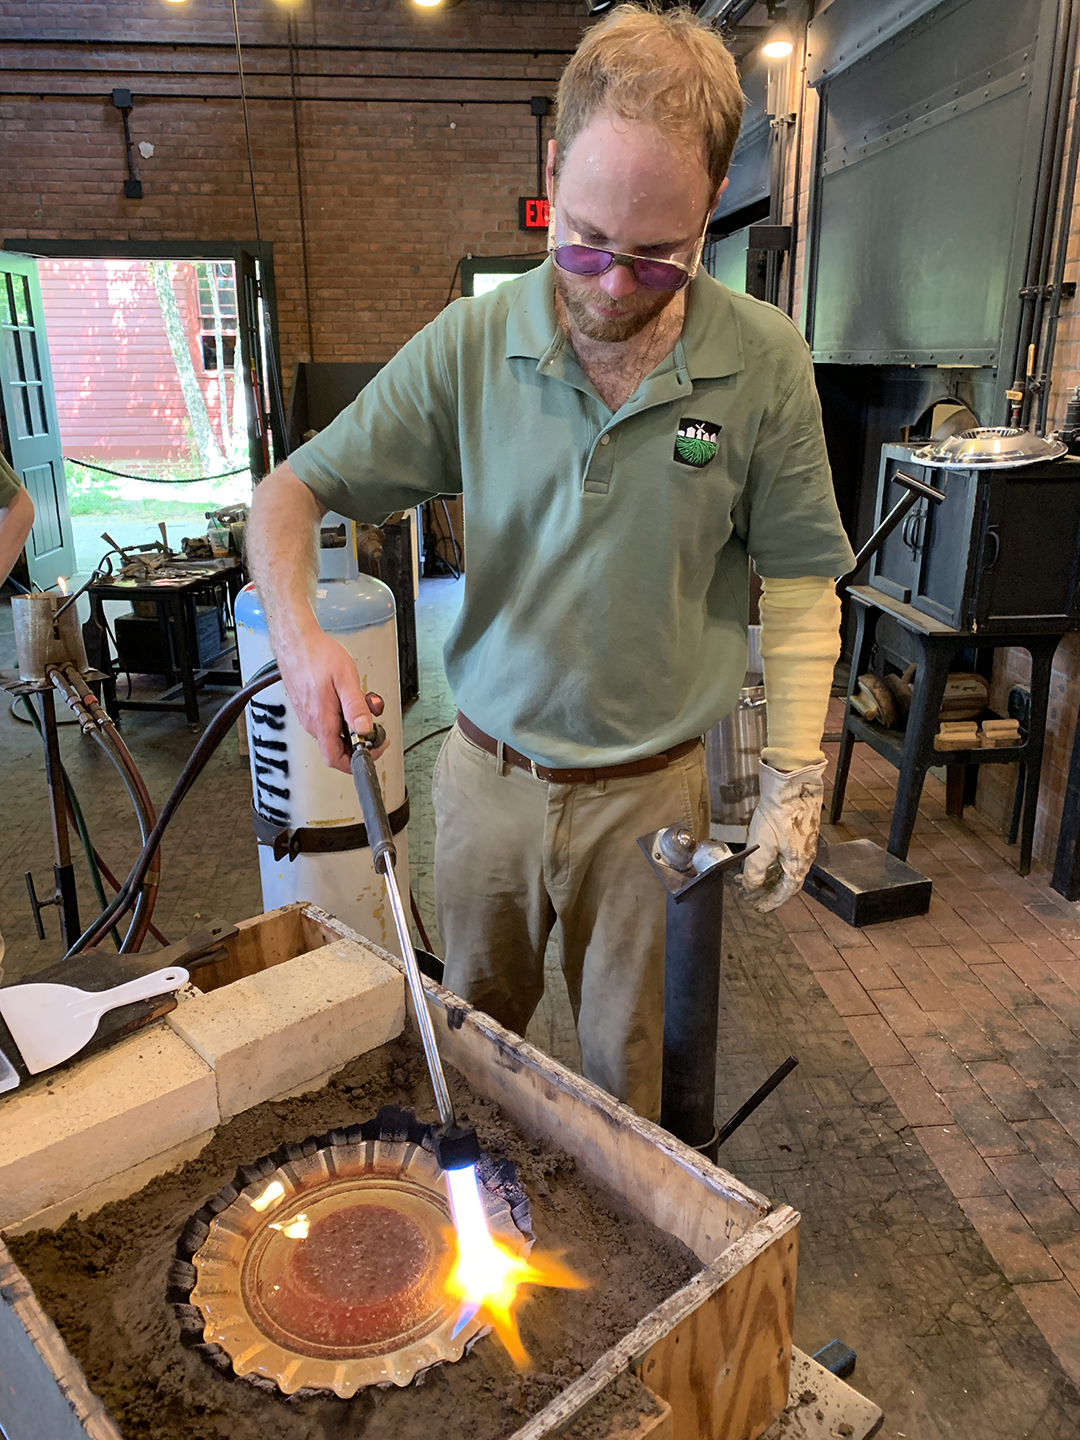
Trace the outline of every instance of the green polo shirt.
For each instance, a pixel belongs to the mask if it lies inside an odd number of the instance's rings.
[[[0,509],[6,509],[14,499],[21,486],[18,477],[1,452],[0,454]]]
[[[539,762],[554,766],[609,765],[657,753],[711,727],[734,707],[746,668],[749,555],[763,577],[838,576],[854,561],[834,500],[809,352],[793,324],[777,309],[727,289],[702,271],[692,283],[686,323],[679,344],[613,415],[585,375],[555,316],[551,261],[481,297],[459,300],[408,342],[334,422],[289,457],[289,465],[326,507],[371,524],[439,493],[463,494],[468,553],[463,607],[444,648],[447,675],[459,708],[478,726]]]

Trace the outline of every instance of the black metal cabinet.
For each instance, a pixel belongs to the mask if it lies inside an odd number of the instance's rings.
[[[911,446],[883,446],[878,488],[877,519],[881,520],[905,492],[892,478],[899,469],[943,492],[942,502],[920,501],[871,561],[871,586],[950,627],[961,630],[1053,632],[1080,628],[1080,461],[1072,458],[1008,469],[950,470],[913,463]]]

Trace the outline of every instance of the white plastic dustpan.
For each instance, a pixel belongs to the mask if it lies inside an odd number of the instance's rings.
[[[163,994],[188,983],[188,970],[174,965],[103,991],[92,992],[56,983],[29,983],[0,988],[0,1011],[31,1074],[36,1074],[60,1064],[83,1048],[92,1039],[102,1015],[118,1006]]]

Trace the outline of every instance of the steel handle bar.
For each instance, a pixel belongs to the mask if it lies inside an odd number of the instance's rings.
[[[377,725],[370,735],[362,737],[351,732],[349,737],[353,746],[350,763],[375,868],[384,878],[404,963],[407,982],[433,1088],[440,1121],[445,1127],[454,1125],[454,1111],[439,1054],[433,1025],[407,919],[394,870],[396,851],[372,752],[384,739],[384,731]]]
[[[908,493],[903,496],[860,549],[855,558],[854,566],[845,578],[850,580],[875,553],[921,497],[939,503],[945,498],[944,493],[920,480],[898,471],[891,476],[892,481],[904,487]]]

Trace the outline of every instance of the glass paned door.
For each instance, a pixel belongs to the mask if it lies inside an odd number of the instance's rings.
[[[55,588],[58,576],[71,577],[76,567],[64,468],[36,265],[33,258],[0,252],[0,420],[3,424],[3,438],[13,466],[34,502],[36,519],[26,548],[30,578],[43,589]]]

